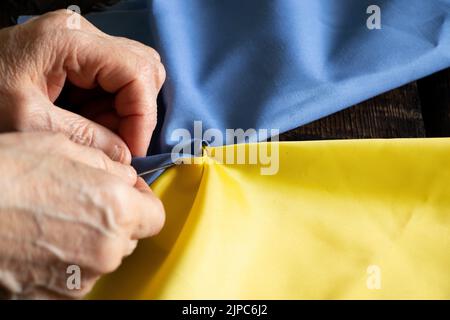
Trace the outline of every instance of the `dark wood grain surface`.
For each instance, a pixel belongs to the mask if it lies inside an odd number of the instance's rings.
[[[450,68],[441,72],[386,93],[327,117],[285,133],[281,135],[280,140],[307,140],[330,139],[371,138],[398,138],[421,137],[450,137]],[[12,25],[19,15],[41,14],[48,11],[66,7],[72,4],[78,4],[84,14],[103,5],[118,2],[115,0],[0,0],[0,27]]]
[[[307,140],[330,139],[351,139],[374,138],[395,138],[426,137],[425,127],[422,115],[420,100],[417,88],[417,83],[412,83],[391,91],[314,122],[298,128],[286,133],[280,137],[280,140]]]

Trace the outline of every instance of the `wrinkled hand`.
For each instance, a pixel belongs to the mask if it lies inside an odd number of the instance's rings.
[[[156,98],[165,78],[165,72],[156,51],[138,42],[123,38],[110,36],[100,31],[83,18],[79,29],[72,29],[68,23],[69,15],[67,10],[60,10],[36,18],[24,24],[0,31],[0,132],[13,131],[50,131],[61,132],[77,143],[101,149],[114,160],[129,164],[132,155],[136,156],[145,156],[156,122]],[[67,97],[71,104],[63,109],[53,105],[61,93],[64,86],[67,90]]]
[[[74,143],[61,134],[42,133],[38,134],[13,133],[0,135],[0,171],[2,188],[0,194],[0,293],[14,298],[80,298],[88,292],[100,275],[111,272],[119,266],[123,257],[129,255],[135,247],[138,239],[158,233],[164,222],[164,212],[160,201],[155,197],[142,179],[138,178],[132,167],[110,160],[103,152]],[[70,290],[67,286],[67,269],[68,265],[78,265],[81,271],[81,290]]]

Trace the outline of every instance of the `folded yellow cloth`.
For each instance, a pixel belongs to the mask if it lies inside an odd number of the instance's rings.
[[[119,270],[101,279],[89,298],[173,299],[450,299],[450,139],[402,139],[396,140],[363,140],[277,143],[279,155],[279,172],[274,175],[261,175],[261,165],[247,164],[223,164],[216,161],[215,155],[223,151],[236,153],[238,148],[267,147],[274,150],[275,143],[208,148],[198,164],[180,165],[166,171],[151,187],[165,205],[167,217],[165,229],[158,236],[141,241],[135,253],[124,261]]]

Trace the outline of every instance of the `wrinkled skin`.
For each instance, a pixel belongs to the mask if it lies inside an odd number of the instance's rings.
[[[132,167],[112,161],[101,151],[76,144],[60,134],[35,134],[13,133],[0,135],[0,174],[2,178],[0,197],[0,289],[10,298],[80,298],[90,290],[100,275],[111,272],[119,266],[123,257],[129,255],[135,247],[138,239],[154,235],[159,232],[164,222],[164,211],[160,201],[154,196],[144,181],[137,177]],[[65,271],[69,265],[78,265],[81,270],[81,290],[69,290],[66,284],[68,275]]]
[[[48,131],[61,132],[74,141],[92,147],[101,149],[114,160],[129,163],[132,156],[145,156],[156,122],[156,101],[157,95],[165,79],[165,72],[159,56],[155,50],[140,43],[124,38],[110,36],[100,31],[79,15],[81,29],[73,29],[68,27],[74,18],[63,9],[32,20],[24,24],[0,31],[0,132],[13,131]],[[67,95],[72,105],[76,107],[77,113],[70,112],[54,105],[64,86],[68,89]]]
[[[64,10],[47,14],[17,27],[0,30],[0,134],[0,240],[0,297],[17,298],[80,298],[89,292],[99,277],[116,269],[124,257],[132,252],[138,240],[156,234],[164,224],[164,210],[160,202],[130,165],[131,157],[145,155],[156,121],[156,98],[165,78],[165,72],[158,55],[153,49],[131,40],[105,35],[80,16],[81,29],[70,29],[67,24],[68,12]],[[67,285],[68,265],[78,265],[81,271],[81,290],[70,290]],[[63,89],[71,106],[58,106],[54,105]]]

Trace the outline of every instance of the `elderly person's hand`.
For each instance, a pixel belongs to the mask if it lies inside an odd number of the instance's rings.
[[[11,133],[0,135],[0,174],[1,178],[0,207],[0,297],[27,298],[79,298],[88,292],[100,275],[110,272],[118,267],[123,257],[132,252],[138,239],[156,234],[164,224],[164,212],[161,204],[141,178],[137,178],[136,173],[132,167],[111,160],[101,151],[76,144],[61,134],[43,133]],[[69,275],[67,267],[73,265],[80,267],[80,290],[67,285]]]
[[[74,19],[64,9],[33,19],[25,24],[0,30],[0,132],[13,131],[48,131],[61,132],[77,143],[103,150],[111,159],[126,163],[131,162],[131,155],[144,157],[156,122],[156,98],[165,78],[165,71],[155,50],[140,43],[123,38],[110,36],[100,31],[83,18],[79,29],[70,28],[69,19]],[[68,106],[55,106],[55,102],[64,87],[70,87],[68,97],[78,109],[76,113],[66,110]]]

